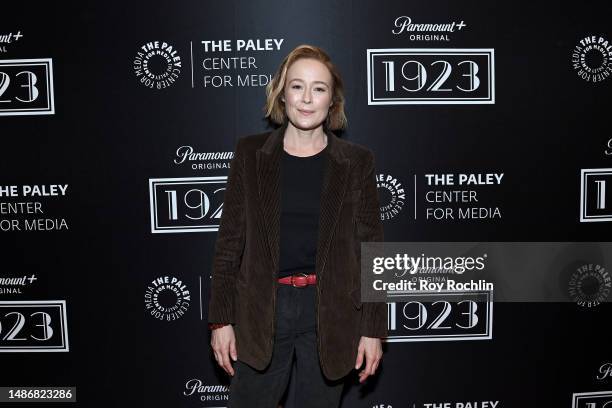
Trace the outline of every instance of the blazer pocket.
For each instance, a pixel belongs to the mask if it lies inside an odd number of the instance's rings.
[[[360,297],[360,288],[355,288],[357,289],[353,289],[350,293],[350,296],[356,309],[358,310],[361,309],[362,305],[362,303]]]

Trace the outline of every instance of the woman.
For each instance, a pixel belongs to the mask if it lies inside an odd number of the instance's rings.
[[[318,47],[303,45],[294,49],[285,59],[267,88],[266,118],[281,125],[277,130],[240,138],[230,170],[214,257],[208,320],[212,329],[211,344],[216,361],[232,378],[228,407],[276,407],[288,383],[294,351],[296,355],[296,397],[304,407],[338,407],[344,380],[351,370],[366,366],[359,372],[360,382],[375,373],[382,356],[381,338],[387,336],[387,311],[385,303],[361,303],[360,298],[360,242],[383,241],[372,151],[366,148],[338,138],[330,130],[345,128],[343,84],[338,72],[326,53]]]

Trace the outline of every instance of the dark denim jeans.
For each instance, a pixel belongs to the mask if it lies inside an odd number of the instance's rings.
[[[331,381],[324,377],[320,367],[317,345],[316,324],[316,285],[310,285],[300,288],[289,285],[279,284],[276,303],[276,326],[272,359],[267,368],[262,371],[257,370],[238,359],[234,364],[235,373],[230,384],[228,408],[276,408],[287,386],[292,369],[294,350],[296,355],[295,402],[297,408],[338,408],[345,379]]]

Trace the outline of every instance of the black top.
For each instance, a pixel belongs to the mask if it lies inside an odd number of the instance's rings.
[[[281,203],[280,226],[280,242],[279,246],[280,254],[278,278],[298,273],[315,274],[316,246],[317,246],[321,195],[324,167],[328,159],[329,140],[327,146],[317,154],[306,157],[292,156],[283,149],[281,164]]]

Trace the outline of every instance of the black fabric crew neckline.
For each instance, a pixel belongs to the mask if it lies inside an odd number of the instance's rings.
[[[284,146],[282,149],[283,152],[285,157],[293,158],[297,160],[303,160],[316,158],[322,156],[328,149],[330,144],[328,140],[327,145],[319,152],[313,155],[309,156],[301,157],[303,156],[296,156],[289,153],[284,149]]]

